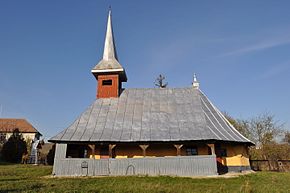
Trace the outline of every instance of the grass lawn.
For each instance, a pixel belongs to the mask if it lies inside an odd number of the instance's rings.
[[[160,192],[160,193],[173,192],[183,193],[190,192],[201,192],[203,193],[210,192],[214,193],[219,192],[227,192],[231,193],[236,192],[259,192],[263,193],[268,192],[290,192],[290,173],[261,172],[232,178],[216,178],[198,179],[174,177],[136,177],[132,176],[128,177],[100,177],[90,178],[86,177],[70,178],[56,178],[46,177],[51,174],[52,168],[51,166],[18,165],[2,165],[0,167],[0,192],[54,192],[111,192],[135,192],[140,193],[147,192],[151,193]]]

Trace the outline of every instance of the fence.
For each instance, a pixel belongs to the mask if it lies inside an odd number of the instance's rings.
[[[250,162],[252,170],[257,171],[273,171],[286,172],[290,172],[290,160],[250,160]]]
[[[53,175],[62,176],[101,176],[103,175],[108,176],[131,175],[150,175],[154,176],[159,175],[187,176],[196,176],[217,175],[216,155],[205,155],[203,156],[188,156],[166,157],[152,157],[136,158],[116,159],[112,158],[106,159],[102,159],[74,158],[56,158],[54,164]]]

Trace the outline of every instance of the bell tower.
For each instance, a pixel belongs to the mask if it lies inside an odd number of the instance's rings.
[[[103,57],[101,61],[91,70],[92,73],[95,77],[97,81],[98,86],[97,87],[97,91],[96,98],[104,98],[119,97],[122,87],[122,82],[127,82],[127,77],[124,69],[119,62],[116,51],[113,32],[112,23],[112,19],[111,8],[109,11],[107,25],[107,29],[106,33],[104,46]]]

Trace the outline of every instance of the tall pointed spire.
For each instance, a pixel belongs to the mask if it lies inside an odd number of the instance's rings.
[[[91,71],[95,76],[100,73],[115,72],[119,72],[120,74],[120,79],[124,81],[128,80],[127,79],[125,72],[125,71],[121,65],[118,60],[114,39],[113,29],[112,24],[112,13],[111,8],[110,6],[108,16],[106,33],[105,38],[103,54],[103,58],[102,59]]]
[[[104,49],[103,56],[103,60],[115,59],[118,60],[116,52],[114,39],[112,25],[112,21],[111,8],[110,6],[109,11],[107,25],[107,29],[106,33]]]

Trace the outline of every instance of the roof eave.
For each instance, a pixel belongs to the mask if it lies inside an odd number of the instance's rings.
[[[94,73],[98,73],[113,72],[124,72],[124,69],[122,68],[118,68],[120,69],[98,69],[100,70],[96,69],[92,69],[91,72]]]
[[[127,76],[125,70],[122,68],[118,69],[103,69],[99,70],[95,69],[91,70],[91,72],[95,77],[98,81],[98,75],[111,73],[115,73],[119,74],[120,78],[121,81],[123,82],[127,82]]]
[[[252,146],[256,145],[251,142],[243,141],[230,141],[226,140],[208,139],[190,140],[170,140],[164,141],[166,140],[147,141],[77,141],[63,140],[49,139],[48,142],[55,143],[73,143],[77,144],[88,143],[126,143],[134,144],[135,143],[145,144],[156,143],[187,143],[191,142],[202,143],[200,142],[207,143],[214,143],[221,142],[221,141],[226,143],[245,144],[250,145],[248,146]]]

